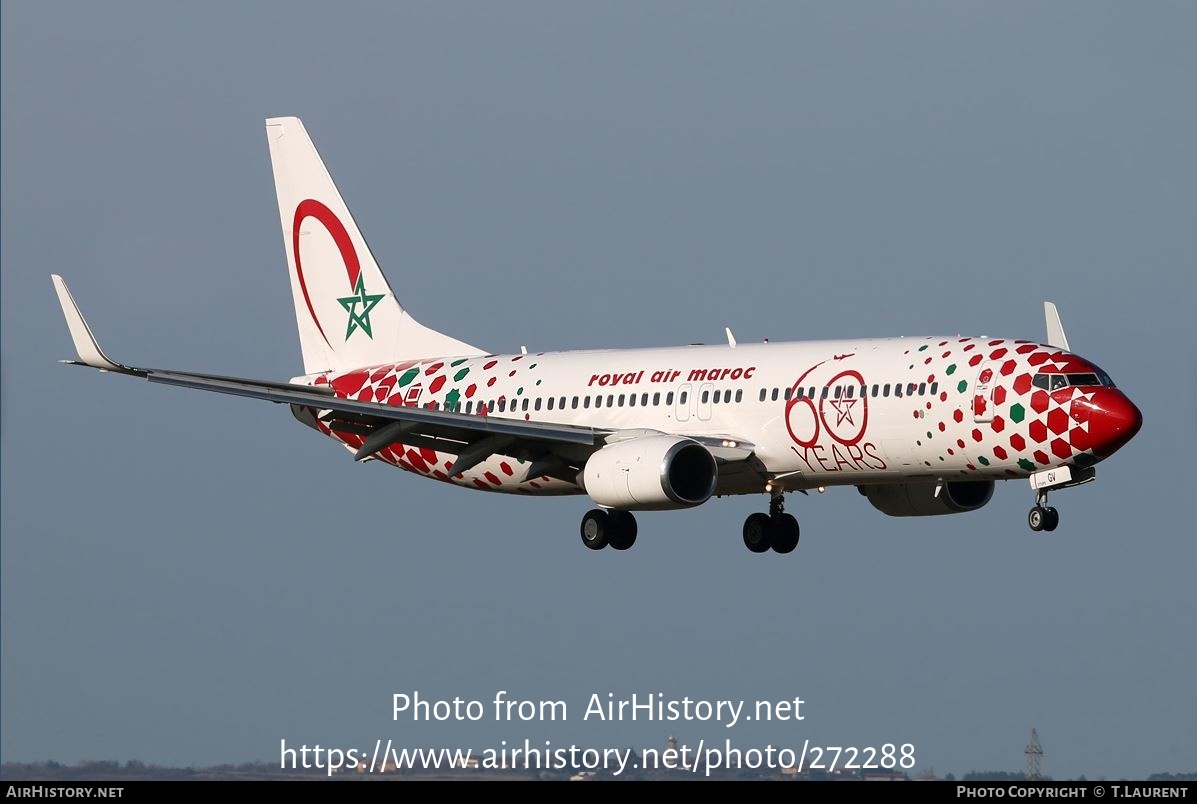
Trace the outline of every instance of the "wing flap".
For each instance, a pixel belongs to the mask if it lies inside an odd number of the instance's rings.
[[[418,425],[417,432],[470,442],[481,435],[507,435],[523,439],[542,440],[592,446],[602,432],[591,428],[536,422],[524,422],[492,416],[482,416],[423,408],[398,406],[339,398],[324,389],[307,386],[172,371],[144,370],[147,381],[156,383],[259,399],[351,414],[374,420],[408,422]]]

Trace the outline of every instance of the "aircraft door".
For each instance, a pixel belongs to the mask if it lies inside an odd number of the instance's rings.
[[[994,378],[994,371],[987,363],[983,362],[978,373],[973,395],[973,405],[974,421],[979,423],[990,422],[994,417],[992,397],[992,386]]]
[[[675,419],[680,422],[688,421],[690,417],[693,392],[691,384],[686,383],[678,386],[675,403]]]
[[[707,383],[700,385],[697,394],[698,398],[697,403],[697,416],[699,420],[706,421],[710,419],[712,414],[712,401],[711,396],[714,391],[714,385]]]

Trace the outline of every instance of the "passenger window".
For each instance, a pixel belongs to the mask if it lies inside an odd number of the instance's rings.
[[[841,398],[843,390],[839,385],[834,388],[833,395],[835,399]]]
[[[938,382],[933,382],[930,387],[930,394],[934,395],[938,393]]]
[[[637,397],[636,394],[629,394],[628,400],[629,406],[636,406]]]
[[[913,383],[909,383],[906,390],[906,394],[908,397],[914,395],[917,386]]]
[[[575,395],[572,399],[571,408],[576,410],[579,406],[579,397]]]
[[[680,393],[679,400],[679,404],[683,405],[687,404],[688,392],[684,391]]]
[[[615,398],[613,394],[608,394],[606,400],[606,404],[608,408],[614,406],[614,402]]]
[[[724,400],[723,400],[725,404],[731,402],[732,390],[728,389],[724,391]]]
[[[529,398],[524,398],[522,404],[522,411],[528,411],[529,407],[529,402],[530,402]]]
[[[583,398],[583,409],[589,409],[590,407],[591,399],[592,398],[588,395]]]
[[[625,394],[620,394],[618,397],[618,406],[624,406],[625,402]]]
[[[926,391],[926,382],[919,384],[918,390],[918,394],[921,396],[925,395]]]
[[[701,399],[700,401],[704,404],[708,402],[709,398],[709,391],[704,390],[701,395]]]
[[[641,406],[647,406],[648,404],[649,397],[648,393],[643,393],[641,397]]]
[[[785,388],[783,393],[783,397],[786,401],[790,400],[792,395],[793,389],[791,388]]]
[[[554,410],[555,398],[551,397],[547,401],[547,410],[551,411]]]
[[[502,397],[499,401],[499,406],[498,408],[499,412],[505,412],[506,408],[506,399]]]
[[[772,389],[771,396],[771,401],[777,401],[779,396],[779,389],[775,387]]]
[[[667,392],[666,397],[666,405],[673,406],[674,393],[672,392]]]
[[[653,399],[652,404],[657,407],[660,403],[660,392],[655,392],[653,395]]]
[[[760,390],[759,401],[762,402],[766,401],[767,390],[763,388]]]
[[[738,404],[742,401],[742,396],[743,392],[742,389],[737,389],[735,396],[735,400]]]
[[[879,387],[877,383],[872,386],[871,396],[875,398],[878,396]]]
[[[894,384],[894,397],[900,398],[903,396],[902,389],[903,388],[901,384]]]
[[[891,388],[890,384],[886,383],[882,388],[882,397],[889,397]]]
[[[846,397],[850,399],[853,398],[854,392],[854,386],[848,386],[846,389]]]
[[[602,395],[598,395],[595,398],[594,403],[595,409],[603,407],[603,399]]]
[[[472,413],[472,409],[473,403],[474,402],[470,401],[466,403],[466,408],[465,412],[468,414]]]
[[[533,406],[535,411],[541,411],[542,399],[538,397],[536,398]]]
[[[794,395],[794,399],[802,399],[805,394],[805,388],[799,387],[795,390]]]
[[[829,395],[829,387],[824,386],[821,395],[822,399],[826,400]]]

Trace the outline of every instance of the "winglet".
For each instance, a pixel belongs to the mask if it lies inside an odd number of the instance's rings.
[[[1045,301],[1044,305],[1046,324],[1047,344],[1068,351],[1070,349],[1056,306],[1051,301]]]
[[[76,350],[81,363],[98,369],[116,371],[124,373],[134,373],[132,369],[115,362],[106,356],[98,344],[87,323],[82,316],[64,280],[58,275],[52,275],[52,280]]]

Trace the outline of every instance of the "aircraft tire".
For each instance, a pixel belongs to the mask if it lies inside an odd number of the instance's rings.
[[[1031,530],[1037,532],[1044,530],[1045,525],[1045,521],[1047,517],[1046,510],[1039,506],[1035,506],[1028,512],[1028,524]]]
[[[772,521],[767,514],[758,512],[749,515],[745,521],[743,529],[743,540],[746,547],[753,553],[763,553],[770,549],[772,541]]]
[[[630,549],[635,543],[638,530],[637,521],[632,513],[624,511],[612,510],[607,512],[607,537],[608,543],[613,549],[621,551]]]
[[[791,552],[797,547],[800,537],[800,530],[798,521],[793,515],[786,513],[781,513],[771,520],[772,529],[771,540],[771,546],[773,551],[780,554],[787,554]]]
[[[608,545],[608,533],[610,529],[608,513],[601,509],[592,509],[584,515],[581,522],[580,531],[582,541],[585,546],[592,550],[600,550]]]
[[[1059,521],[1059,512],[1053,507],[1047,507],[1045,510],[1045,516],[1043,526],[1043,530],[1049,532],[1053,531],[1058,527]]]

